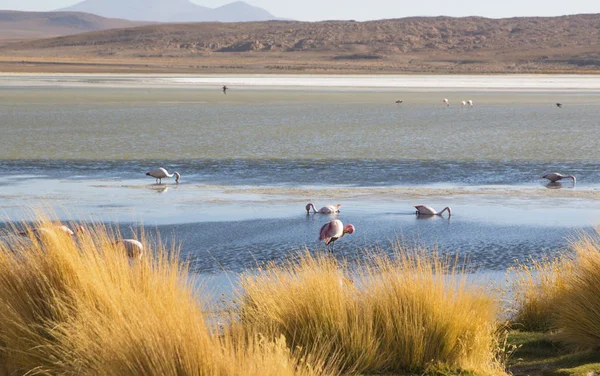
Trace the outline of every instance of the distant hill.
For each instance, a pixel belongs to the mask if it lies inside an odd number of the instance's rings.
[[[60,61],[65,55],[86,60],[99,59],[105,64],[123,64],[130,69],[183,72],[217,71],[318,72],[468,72],[477,73],[500,72],[600,72],[600,14],[584,14],[560,17],[492,19],[477,17],[456,18],[446,17],[420,17],[363,22],[343,21],[310,22],[276,21],[225,24],[219,23],[160,24],[126,29],[109,30],[20,43],[0,48],[0,60],[29,61],[29,59]]]
[[[107,17],[146,21],[171,22],[204,22],[208,21],[231,22],[260,21],[272,20],[277,18],[265,10],[248,4],[242,1],[238,1],[213,9],[195,4],[187,0],[85,0],[73,6],[58,11],[74,11],[85,12]]]
[[[146,22],[135,22],[119,19],[111,19],[89,14],[74,12],[29,12],[7,11],[0,11],[0,43],[12,42],[29,39],[34,39],[54,37],[58,36],[75,34],[85,32],[138,26],[149,24]]]

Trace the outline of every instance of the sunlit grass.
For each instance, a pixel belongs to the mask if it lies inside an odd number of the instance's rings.
[[[385,372],[424,372],[433,369],[475,372],[481,374],[503,374],[503,368],[498,356],[500,345],[497,319],[498,301],[490,292],[466,282],[466,275],[457,265],[456,260],[420,252],[407,252],[399,248],[392,257],[381,255],[373,256],[370,262],[359,265],[353,277],[349,273],[348,268],[330,257],[305,253],[298,261],[280,265],[271,264],[256,274],[248,275],[242,279],[241,305],[241,320],[246,327],[276,337],[283,334],[293,349],[297,349],[303,355],[316,349],[335,356],[346,372],[380,373]]]
[[[268,339],[258,333],[246,330],[244,336],[213,333],[206,323],[199,296],[189,277],[187,265],[178,261],[176,248],[168,250],[159,242],[152,244],[140,233],[140,238],[146,250],[141,260],[129,260],[124,249],[115,244],[120,234],[100,225],[88,226],[86,232],[75,237],[54,229],[57,224],[41,219],[34,226],[48,231],[24,230],[30,240],[0,242],[0,374],[143,375],[312,375],[335,374],[317,360],[311,363],[309,358],[298,360],[293,356],[282,338]],[[15,238],[18,226],[14,225],[10,238]]]
[[[520,264],[509,269],[510,281],[514,303],[514,313],[511,319],[514,328],[524,331],[545,331],[553,328],[557,310],[558,300],[567,287],[567,282],[573,272],[574,262],[569,258],[559,256],[553,259],[531,260],[526,264]]]

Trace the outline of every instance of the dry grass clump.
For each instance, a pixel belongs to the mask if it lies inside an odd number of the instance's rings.
[[[515,329],[526,331],[546,331],[555,328],[556,308],[560,303],[559,298],[564,295],[568,280],[572,274],[575,265],[572,259],[560,256],[553,259],[545,258],[541,260],[532,260],[527,264],[520,264],[509,269],[510,281],[515,303],[513,316],[511,320]]]
[[[371,262],[359,265],[355,283],[349,281],[348,268],[329,257],[305,253],[296,261],[282,266],[270,265],[257,274],[244,276],[242,280],[241,303],[241,320],[246,327],[273,336],[284,335],[291,348],[304,355],[317,349],[336,358],[346,372],[361,372],[370,373],[412,371],[421,372],[434,369],[466,370],[483,374],[503,374],[503,368],[498,359],[497,300],[482,288],[467,284],[464,272],[456,268],[458,261],[418,252],[408,253],[398,249],[393,257],[373,256]]]
[[[561,294],[555,307],[556,311],[556,326],[561,329],[559,333],[559,338],[577,348],[588,349],[600,349],[600,240],[596,237],[584,236],[572,246],[576,254],[573,269],[569,274],[568,284]]]
[[[150,245],[142,234],[140,238],[146,250],[141,260],[129,261],[123,248],[114,244],[120,235],[100,225],[88,227],[84,234],[74,237],[60,231],[27,231],[30,241],[0,241],[0,374],[131,375],[312,375],[329,374],[316,360],[313,365],[295,359],[282,339],[267,340],[252,332],[243,338],[232,335],[213,335],[207,326],[195,288],[190,283],[186,265],[178,262],[176,250],[167,251],[162,244]],[[41,219],[34,227],[51,229],[55,224]],[[12,239],[17,235],[10,235],[2,239]]]

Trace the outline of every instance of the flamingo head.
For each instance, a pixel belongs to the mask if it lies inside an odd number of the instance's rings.
[[[77,226],[75,230],[75,235],[83,235],[87,234],[87,230],[82,226]]]
[[[334,205],[337,211],[338,213],[339,211],[339,210],[342,205],[341,204],[338,204]]]
[[[176,183],[179,183],[180,176],[181,176],[178,172],[174,172],[175,178]]]
[[[305,208],[307,212],[307,214],[310,214],[310,210],[312,205],[313,205],[312,203],[308,203],[305,207]]]
[[[355,227],[351,224],[349,224],[345,226],[343,232],[345,234],[353,234],[355,231]]]

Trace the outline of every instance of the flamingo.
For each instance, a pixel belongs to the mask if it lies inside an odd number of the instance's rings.
[[[576,179],[574,176],[570,175],[566,176],[556,172],[552,172],[554,173],[549,173],[542,176],[541,178],[544,178],[550,180],[551,182],[555,182],[559,181],[563,179],[572,179],[574,184],[576,183]]]
[[[354,226],[350,224],[344,226],[340,220],[335,219],[325,224],[321,227],[319,237],[319,241],[324,240],[326,246],[331,244],[331,253],[334,249],[334,245],[335,241],[341,238],[346,234],[353,234],[355,230]]]
[[[224,94],[226,95],[227,93],[228,88],[225,84],[222,88]]]
[[[55,226],[35,228],[31,229],[32,234],[38,237],[42,235],[47,235],[61,233],[65,235],[74,236],[78,232],[83,231],[83,229],[78,228],[75,233],[68,227],[64,225],[53,225]],[[19,236],[29,236],[28,230],[23,232],[19,232]]]
[[[450,106],[449,102],[447,98],[444,98],[442,102],[446,104],[448,106]]]
[[[450,207],[445,207],[442,211],[438,212],[436,210],[429,206],[425,205],[416,205],[418,206],[414,206],[416,210],[417,208],[416,214],[419,215],[435,215],[442,216],[442,214],[446,211],[448,211],[448,218],[452,215]]]
[[[146,173],[147,176],[151,176],[155,178],[157,182],[157,184],[161,184],[162,182],[162,178],[169,178],[175,176],[175,182],[178,183],[180,176],[181,175],[177,172],[172,173],[174,174],[169,174],[167,170],[161,167],[162,168],[158,168]]]
[[[403,101],[401,100],[396,100],[395,102],[399,107],[402,102],[403,104]]]
[[[562,103],[556,103],[556,106],[560,108],[562,108]]]
[[[341,204],[329,205],[323,207],[317,211],[313,203],[308,203],[305,208],[307,212],[307,215],[310,214],[310,211],[311,207],[314,213],[326,214],[330,214],[339,213],[339,209],[341,206]]]
[[[461,105],[464,106],[466,106],[467,102],[463,100],[462,102],[461,100]]]
[[[123,245],[126,251],[127,255],[130,259],[136,259],[140,260],[143,255],[144,248],[141,242],[133,239],[124,239],[119,241],[115,242],[116,245]]]
[[[471,108],[472,106],[473,108],[473,101],[472,100],[468,100],[467,102]]]

